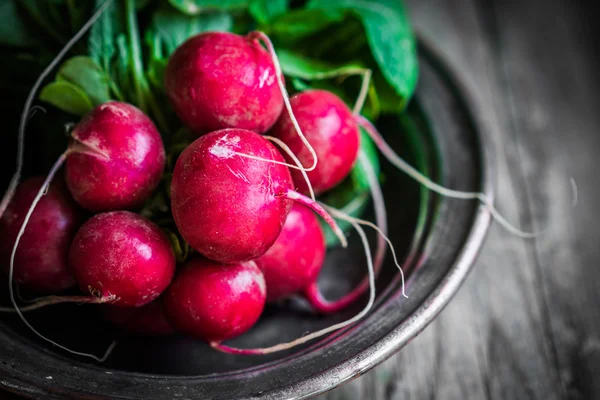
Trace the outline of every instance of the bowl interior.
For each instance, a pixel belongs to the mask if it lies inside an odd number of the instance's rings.
[[[360,354],[374,353],[391,340],[390,333],[400,326],[410,329],[412,315],[434,292],[451,271],[464,246],[477,214],[477,203],[442,199],[425,190],[381,158],[384,181],[383,187],[388,211],[389,234],[406,273],[408,300],[400,295],[400,276],[388,253],[384,267],[377,281],[378,300],[370,315],[354,326],[289,351],[265,356],[233,356],[214,351],[202,342],[179,336],[164,338],[125,337],[104,322],[93,306],[61,305],[28,315],[30,322],[44,334],[74,350],[101,354],[115,337],[119,343],[108,361],[101,366],[83,359],[70,357],[35,338],[16,317],[3,315],[0,324],[0,351],[8,355],[0,366],[13,372],[18,386],[36,387],[43,391],[97,393],[118,397],[144,398],[144,393],[151,393],[158,398],[171,398],[175,394],[221,398],[236,398],[298,390],[296,386],[310,380],[317,387],[320,374],[339,368],[349,369]],[[484,190],[483,159],[480,139],[462,98],[434,57],[425,52],[421,60],[421,78],[417,94],[405,116],[381,119],[379,126],[386,139],[399,155],[445,185],[464,190]],[[261,347],[291,340],[350,317],[364,306],[366,298],[346,311],[332,316],[318,316],[301,300],[296,299],[267,307],[259,323],[249,332],[229,343],[238,347]],[[356,235],[351,234],[349,249],[332,249],[318,281],[326,297],[337,299],[364,277],[366,269],[362,247]],[[59,128],[64,121],[49,113],[30,126],[27,173],[42,173],[64,147],[64,141],[48,138],[49,120]],[[27,373],[23,365],[34,363],[35,374]],[[13,154],[8,142],[2,149],[7,154]],[[321,382],[320,390],[337,382]],[[43,381],[44,376],[53,376],[52,382]],[[143,383],[145,388],[139,391],[134,388]],[[395,349],[404,343],[395,342]],[[68,365],[72,373],[64,372]]]

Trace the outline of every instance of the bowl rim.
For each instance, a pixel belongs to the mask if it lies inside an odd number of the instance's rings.
[[[484,204],[478,204],[471,227],[460,251],[454,262],[442,280],[425,300],[411,315],[383,337],[377,344],[364,348],[352,357],[338,364],[333,368],[307,377],[290,386],[282,387],[260,394],[259,398],[272,400],[284,398],[304,399],[332,390],[338,386],[360,376],[392,356],[422,332],[444,308],[456,293],[468,275],[483,244],[491,222],[491,216]],[[448,61],[439,47],[429,40],[417,33],[418,46],[423,55],[445,76],[447,83],[455,93],[456,97],[465,105],[464,112],[476,132],[482,132],[484,125],[478,112],[478,104],[474,95],[465,82],[463,77]],[[481,191],[494,203],[493,181],[495,174],[495,155],[490,140],[486,135],[478,134],[476,142],[480,159],[480,179]],[[40,394],[39,389],[30,380],[23,380],[9,374],[0,380],[0,387],[26,396]],[[5,370],[0,363],[0,371]]]

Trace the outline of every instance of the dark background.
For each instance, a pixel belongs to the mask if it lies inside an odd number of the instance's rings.
[[[600,172],[597,159],[600,149],[600,45],[596,1],[542,0],[406,0],[417,32],[440,48],[450,64],[458,70],[475,96],[478,114],[495,146],[498,168],[496,187],[499,208],[513,221],[517,221],[524,229],[544,232],[534,240],[520,240],[494,225],[473,271],[459,293],[437,319],[402,351],[369,373],[325,395],[320,399],[600,399],[600,224],[597,209],[600,205]],[[7,131],[3,142],[2,165],[12,173],[14,152],[5,138],[13,136]],[[577,185],[578,201],[573,208],[572,181]],[[19,112],[20,104],[13,104],[13,108],[5,107],[5,112]],[[0,399],[10,398],[0,392]]]

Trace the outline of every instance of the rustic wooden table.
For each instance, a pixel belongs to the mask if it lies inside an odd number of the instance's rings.
[[[422,334],[396,355],[369,373],[321,397],[329,400],[373,399],[600,399],[600,225],[596,211],[600,203],[600,189],[595,154],[600,151],[600,43],[595,28],[594,4],[564,0],[413,0],[407,2],[417,31],[440,47],[450,63],[460,72],[476,96],[485,130],[495,143],[498,163],[497,194],[499,207],[526,229],[545,232],[536,239],[527,241],[512,237],[497,226],[493,226],[475,268],[458,294],[443,312]],[[578,188],[577,205],[573,207],[572,181]]]
[[[598,165],[594,155],[600,148],[600,46],[594,26],[594,4],[561,0],[409,0],[408,5],[416,28],[421,35],[437,44],[452,65],[460,72],[475,95],[485,130],[496,147],[498,165],[497,194],[500,209],[525,228],[544,232],[537,239],[525,241],[511,236],[497,226],[493,226],[475,268],[458,294],[438,318],[418,337],[399,353],[366,375],[322,396],[321,400],[388,399],[600,399],[600,271],[597,264],[600,253],[600,224],[596,211],[600,203],[600,188],[594,165]],[[573,181],[578,189],[577,204],[573,207]]]

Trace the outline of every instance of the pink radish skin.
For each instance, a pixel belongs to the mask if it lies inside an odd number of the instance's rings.
[[[291,176],[286,166],[236,156],[233,151],[251,154],[265,158],[284,161],[276,148],[261,136],[250,131],[238,129],[227,129],[214,132],[201,137],[188,146],[177,160],[171,184],[171,201],[174,220],[181,234],[190,246],[208,258],[221,262],[230,263],[252,260],[264,254],[277,238],[292,204],[284,195],[291,187]]]
[[[102,312],[104,316],[113,326],[131,334],[147,336],[164,336],[173,334],[174,330],[170,325],[165,316],[164,307],[161,297],[141,307],[119,307],[107,305],[102,307]]]
[[[197,251],[208,258],[224,263],[236,263],[256,259],[264,254],[277,238],[294,201],[305,204],[327,221],[345,244],[345,239],[339,228],[330,216],[316,202],[291,190],[292,184],[290,172],[286,166],[278,163],[284,163],[284,159],[275,147],[263,137],[251,131],[239,129],[225,129],[202,136],[187,147],[177,160],[171,183],[171,205],[174,220],[184,239]]]
[[[258,319],[265,305],[266,293],[266,287],[263,274],[253,261],[227,265],[204,259],[196,259],[191,261],[180,271],[167,291],[164,300],[167,317],[172,326],[178,331],[206,341],[219,341],[229,339],[240,335],[252,327]]]
[[[357,159],[360,146],[360,133],[354,117],[351,111],[342,100],[332,93],[324,90],[307,90],[291,97],[290,102],[295,116],[302,131],[316,152],[319,162],[314,170],[306,172],[316,194],[320,194],[334,187],[348,175]],[[277,137],[287,144],[303,165],[311,165],[314,160],[309,150],[302,142],[293,125],[288,113],[282,113],[272,130],[271,135]],[[299,192],[307,194],[308,190],[306,183],[300,171],[292,170],[293,183]]]
[[[57,181],[52,184],[47,193],[39,202],[29,221],[27,228],[20,240],[20,246],[17,250],[15,257],[14,279],[19,283],[30,289],[47,293],[56,293],[75,285],[75,277],[68,267],[68,255],[70,243],[78,228],[82,219],[81,212],[77,205],[73,200],[63,182]],[[44,182],[44,177],[33,177],[23,182],[18,186],[15,194],[0,221],[0,258],[7,272],[13,246],[26,214],[34,198]]]
[[[198,135],[220,129],[231,128],[247,129],[259,133],[264,133],[274,124],[283,108],[283,98],[277,83],[275,68],[270,55],[261,45],[256,38],[246,37],[231,33],[207,32],[191,38],[181,45],[170,58],[165,74],[165,86],[168,97],[179,118],[193,131]]]
[[[173,276],[175,267],[175,258],[168,238],[155,224],[136,214],[126,211],[115,211],[96,215],[86,222],[78,231],[71,246],[69,254],[69,262],[81,290],[97,297],[116,296],[114,304],[119,306],[138,307],[148,303],[157,298],[168,286]]]
[[[264,255],[254,261],[263,272],[267,286],[267,302],[273,302],[290,296],[303,290],[316,281],[324,261],[326,250],[325,238],[316,215],[309,209],[299,204],[295,204],[289,214],[279,236],[275,242]]]
[[[76,201],[83,207],[94,212],[122,209],[131,209],[141,205],[158,185],[165,165],[165,152],[161,137],[153,122],[140,110],[133,106],[122,102],[110,101],[97,107],[84,117],[71,133],[73,140],[66,163],[66,179],[68,187]]]

